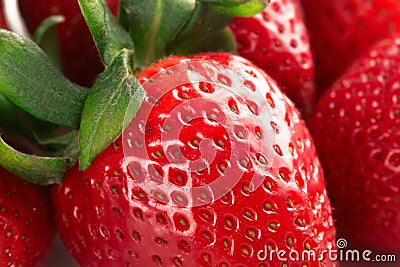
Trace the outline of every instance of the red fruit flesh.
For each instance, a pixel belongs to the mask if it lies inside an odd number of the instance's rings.
[[[297,106],[301,111],[303,115],[309,115],[314,103],[314,65],[309,42],[308,33],[304,24],[301,8],[297,0],[273,0],[265,9],[264,11],[250,18],[237,18],[233,19],[229,26],[235,36],[238,47],[238,53],[251,61],[268,73],[273,78],[274,78],[282,89]]]
[[[309,0],[300,0],[305,13],[305,21],[309,31],[312,50],[314,55],[316,71],[317,88],[317,95],[321,96],[332,84],[350,66],[353,61],[366,52],[373,44],[382,39],[389,36],[400,29],[400,0],[376,0],[372,1],[360,0],[339,0],[331,1]]]
[[[43,262],[49,251],[55,232],[49,196],[47,188],[42,188],[31,184],[27,184],[9,173],[0,167],[0,262],[0,266],[40,266]]]
[[[329,194],[334,208],[334,217],[337,223],[339,236],[347,238],[350,244],[391,253],[400,252],[400,140],[400,76],[398,71],[400,67],[400,37],[382,41],[363,57],[355,62],[348,71],[333,86],[321,99],[309,121],[309,125],[325,172]]]
[[[89,86],[93,84],[99,74],[103,71],[104,67],[101,61],[96,47],[85,20],[82,15],[77,1],[63,0],[19,0],[19,4],[22,15],[30,32],[34,33],[43,20],[52,15],[64,15],[65,21],[57,26],[57,36],[60,53],[63,74],[74,82],[84,86]],[[113,13],[117,15],[119,0],[107,0],[107,4]]]
[[[86,171],[79,171],[77,165],[67,172],[62,185],[54,188],[53,199],[57,211],[56,218],[60,235],[69,251],[82,266],[263,266],[258,254],[269,249],[286,251],[312,249],[317,255],[323,250],[335,247],[335,233],[321,169],[310,136],[295,107],[281,92],[272,80],[246,60],[229,54],[201,54],[189,57],[168,57],[137,75],[147,91],[147,96],[137,114],[118,139],[98,156]],[[210,200],[210,193],[190,195],[190,189],[223,179],[225,185],[235,178],[240,178],[232,187],[215,187],[213,192],[216,196],[222,192],[222,197]],[[322,266],[337,266],[326,257],[322,263],[317,260],[297,260],[290,266]],[[286,262],[272,256],[269,266],[279,266]],[[191,65],[182,72],[176,71],[176,65]],[[190,205],[198,196],[204,205]],[[188,194],[177,189],[187,187]]]

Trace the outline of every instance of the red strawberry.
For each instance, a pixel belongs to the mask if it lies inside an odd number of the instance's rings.
[[[334,217],[337,222],[339,235],[347,238],[351,244],[388,252],[400,252],[400,131],[398,127],[400,123],[400,37],[382,41],[364,56],[355,62],[342,78],[335,83],[330,91],[321,98],[309,122],[311,132],[314,138],[319,155],[325,171],[328,189],[334,209]]]
[[[242,56],[248,59],[267,72],[271,77],[275,79],[282,89],[297,106],[302,112],[304,116],[310,113],[314,103],[314,68],[312,55],[310,49],[308,34],[304,24],[301,8],[297,0],[273,0],[265,9],[264,11],[250,18],[235,18],[229,25],[236,39],[238,47],[238,53]]]
[[[344,72],[355,59],[367,51],[369,47],[379,40],[390,35],[400,29],[400,0],[376,0],[372,1],[360,0],[339,0],[331,1],[309,0],[300,0],[305,13],[305,21],[309,31],[312,50],[314,55],[316,71],[317,88],[317,96],[319,96],[330,87],[335,80]]]
[[[39,266],[47,255],[51,245],[55,232],[50,201],[47,188],[41,187],[26,183],[19,179],[0,167],[0,262],[0,266]]]
[[[3,9],[3,4],[2,0],[0,0],[0,28],[8,29],[6,28],[8,28],[7,23],[5,17],[5,15]]]
[[[100,154],[86,171],[79,171],[77,166],[68,171],[62,184],[54,188],[53,197],[57,212],[56,219],[60,235],[68,249],[82,266],[276,266],[291,262],[288,251],[315,251],[317,259],[299,259],[289,266],[337,266],[326,257],[321,263],[318,258],[320,252],[334,247],[335,233],[321,168],[308,132],[292,102],[285,97],[272,80],[259,69],[244,59],[228,54],[209,53],[185,57],[168,57],[137,75],[147,92],[147,96],[135,117],[117,140]],[[285,250],[287,261],[273,255],[262,265],[262,258],[272,250]]]
[[[52,15],[63,15],[65,18],[65,22],[61,23],[57,26],[57,36],[60,52],[62,68],[63,72],[68,78],[77,83],[86,86],[90,86],[96,79],[98,74],[102,72],[104,67],[101,61],[89,30],[85,21],[81,13],[78,1],[64,0],[19,0],[20,10],[30,32],[34,33],[43,20]],[[119,0],[107,0],[108,5],[115,15],[117,13]]]

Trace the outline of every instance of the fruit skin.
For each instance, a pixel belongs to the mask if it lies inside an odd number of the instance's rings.
[[[53,215],[49,192],[49,188],[41,187],[26,183],[14,176],[0,166],[0,266],[40,266],[43,262],[49,251],[55,234],[55,227],[53,219]]]
[[[3,2],[4,1],[0,0],[0,28],[7,29],[8,29],[8,27],[5,17],[3,9]]]
[[[308,0],[300,0],[303,7],[305,21],[309,32],[312,51],[314,55],[317,87],[317,97],[320,97],[333,83],[338,78],[343,74],[353,61],[363,54],[367,52],[370,47],[378,41],[389,36],[400,29],[400,0],[376,0],[372,1],[358,0],[342,0],[330,1]]]
[[[400,76],[398,70],[400,66],[400,36],[395,38],[384,40],[377,44],[365,55],[355,62],[350,68],[332,87],[320,100],[308,122],[325,174],[329,194],[331,198],[335,219],[338,229],[338,236],[345,237],[351,245],[389,253],[400,252],[400,216],[399,212],[400,204],[400,128]]]
[[[203,62],[205,66],[217,63],[220,68],[216,73],[224,75],[226,66],[251,76],[253,80],[265,85],[259,92],[261,97],[235,101],[225,95],[228,91],[212,86],[191,85],[186,83],[181,86],[169,88],[178,74],[166,71],[158,82],[166,86],[162,88],[156,86],[162,95],[150,113],[142,112],[154,99],[158,92],[149,91],[145,101],[124,133],[98,156],[86,171],[79,171],[77,165],[67,172],[62,185],[54,186],[53,195],[57,225],[61,238],[80,266],[214,266],[235,265],[258,266],[257,253],[268,246],[288,252],[290,248],[300,251],[310,247],[318,253],[325,249],[334,248],[335,232],[321,168],[308,131],[293,104],[278,88],[272,79],[245,59],[233,55],[221,53],[206,53],[187,57],[169,57],[136,75],[140,82],[154,82],[153,76],[160,71],[183,63]],[[195,137],[213,140],[212,149],[216,151],[216,157],[204,171],[190,173],[186,170],[178,170],[175,165],[168,163],[168,149],[162,150],[162,130],[173,130],[179,124],[164,125],[170,118],[173,110],[188,101],[200,101],[208,95],[217,102],[224,104],[228,110],[217,112],[214,105],[198,105],[199,114],[215,112],[216,116],[226,115],[226,119],[239,117],[249,132],[250,158],[237,185],[223,197],[209,204],[191,207],[165,204],[161,200],[151,197],[140,187],[141,175],[170,173],[164,177],[177,187],[192,183],[196,185],[207,184],[220,175],[221,163],[238,165],[238,160],[230,163],[229,153],[235,146],[240,145],[237,137],[229,142],[228,132],[213,122],[213,116],[197,117],[180,130],[179,140],[167,144],[178,146],[188,162],[199,157],[199,147],[193,146]],[[256,154],[262,147],[262,134],[268,135],[269,140],[276,140],[267,149],[269,153],[275,153],[271,170],[262,183],[254,192],[250,192],[250,182],[253,176],[259,172],[253,166],[261,167]],[[267,130],[259,135],[254,127],[254,115],[245,103],[250,100],[261,104],[271,112],[272,122],[259,118]],[[326,258],[324,262],[310,261],[308,266],[338,266]],[[195,75],[203,75],[205,80],[214,75],[194,67]],[[236,77],[225,76],[221,81],[229,85]],[[283,263],[273,256],[272,267]],[[252,87],[241,86],[239,90],[250,91]],[[253,106],[256,115],[262,106]],[[299,261],[289,266],[302,266]],[[138,145],[129,146],[129,140]],[[152,179],[160,178],[156,175]]]
[[[85,86],[91,86],[104,68],[86,22],[81,13],[77,0],[72,1],[68,0],[19,0],[20,11],[29,31],[33,34],[43,20],[52,15],[63,15],[65,18],[65,22],[61,23],[57,26],[57,37],[63,73],[71,80],[76,83]],[[106,0],[107,3],[112,12],[116,15],[118,11],[119,0]]]
[[[310,114],[314,103],[315,94],[314,75],[314,64],[309,41],[308,33],[306,29],[300,4],[297,0],[273,0],[262,12],[250,18],[246,18],[238,17],[232,20],[229,26],[235,37],[237,43],[239,55],[248,59],[261,68],[277,81],[278,84],[282,89],[297,106],[305,117]]]

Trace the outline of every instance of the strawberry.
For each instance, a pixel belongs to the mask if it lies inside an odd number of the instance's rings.
[[[286,263],[292,266],[337,266],[326,257],[320,262],[318,257],[322,250],[334,248],[335,232],[321,168],[310,135],[293,103],[283,94],[272,79],[248,61],[240,57],[223,53],[204,53],[186,57],[182,56],[167,57],[139,73],[137,77],[147,91],[147,95],[135,117],[116,140],[96,157],[87,170],[80,171],[77,165],[66,173],[62,184],[54,187],[53,194],[58,230],[66,246],[81,266],[280,266]],[[290,260],[288,253],[293,250],[300,251],[308,250],[316,252],[316,259]],[[285,250],[287,261],[272,255],[270,260],[262,259],[272,250]]]
[[[57,26],[57,37],[59,48],[62,70],[65,75],[74,82],[84,86],[91,86],[99,74],[103,71],[104,67],[101,61],[91,35],[84,19],[80,11],[78,1],[40,0],[19,0],[19,5],[22,16],[30,32],[34,33],[44,19],[52,15],[63,15],[66,20]],[[119,0],[107,0],[107,4],[116,16],[119,3]]]
[[[398,128],[400,124],[400,76],[398,70],[400,66],[400,36],[379,42],[369,52],[355,62],[349,69],[320,100],[309,121],[310,130],[313,136],[326,176],[328,190],[334,209],[334,217],[337,222],[339,236],[345,237],[351,245],[356,245],[377,251],[400,252],[400,216],[398,211],[400,206],[400,132]]]
[[[392,34],[400,29],[400,14],[399,10],[400,0],[376,0],[372,1],[358,0],[344,0],[330,1],[308,0],[300,0],[304,10],[305,16],[305,21],[309,31],[312,51],[314,55],[316,71],[317,89],[317,97],[321,96],[332,84],[349,66],[358,57],[367,52],[368,48],[378,41]]]
[[[3,9],[3,4],[2,0],[0,2],[0,28],[8,29],[6,28],[8,28],[5,16]]]
[[[314,65],[309,42],[308,34],[304,22],[301,8],[297,0],[273,0],[261,13],[249,18],[238,17],[232,20],[229,26],[233,33],[237,43],[239,55],[243,56],[251,61],[268,73],[273,78],[274,78],[283,90],[302,112],[305,116],[310,113],[314,103]]]
[[[47,255],[55,233],[55,229],[52,214],[51,204],[47,188],[41,187],[26,183],[11,174],[7,171],[0,167],[0,260],[0,266],[40,266]]]

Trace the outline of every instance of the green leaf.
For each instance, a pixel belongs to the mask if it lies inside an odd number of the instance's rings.
[[[195,8],[190,19],[176,37],[176,38],[173,42],[169,44],[168,49],[169,53],[176,54],[191,54],[205,50],[204,47],[207,47],[213,37],[217,33],[223,31],[232,19],[237,16],[250,17],[262,11],[269,1],[267,0],[197,0],[196,10]],[[216,46],[216,50],[222,50],[229,52],[230,47],[234,46],[226,43],[221,43],[223,46],[219,49]],[[225,40],[231,39],[234,42],[232,37]]]
[[[124,48],[131,50],[133,50],[133,44],[128,33],[116,19],[107,6],[105,0],[79,0],[80,7],[94,39],[104,64],[109,65],[112,61],[113,57],[117,55]]]
[[[53,64],[43,51],[39,48],[37,44],[25,37],[0,29],[0,92],[20,108],[34,117],[38,119],[58,125],[76,129],[79,127],[80,116],[87,93],[87,89],[74,84],[67,79],[63,75]]]
[[[145,96],[144,90],[132,73],[131,67],[132,52],[128,50],[124,49],[116,56],[111,64],[101,75],[91,90],[84,107],[80,130],[80,169],[83,170],[89,167],[94,158],[119,136],[127,122],[125,118],[127,114],[132,119]],[[129,106],[129,115],[127,113]]]
[[[25,154],[14,149],[3,141],[3,140],[0,136],[0,165],[9,171],[27,181],[35,184],[46,185],[57,183],[61,183],[65,171],[70,168],[73,164],[69,159],[57,157],[42,157]]]
[[[142,69],[150,65],[167,54],[166,46],[173,40],[189,19],[196,5],[196,0],[155,0],[151,1],[135,0],[121,0],[120,21],[126,28],[130,30],[130,35],[135,47],[136,55],[136,65]]]

